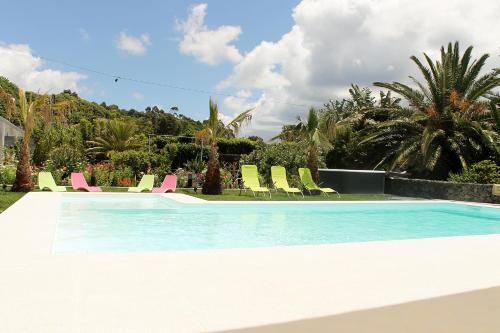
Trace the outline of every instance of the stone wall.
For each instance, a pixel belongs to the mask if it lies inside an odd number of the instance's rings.
[[[500,196],[493,196],[492,191],[493,185],[489,184],[481,184],[461,183],[416,179],[411,179],[392,177],[386,177],[385,184],[385,193],[402,196],[434,199],[438,199],[479,202],[492,203],[500,204]]]

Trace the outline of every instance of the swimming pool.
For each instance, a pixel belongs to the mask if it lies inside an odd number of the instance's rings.
[[[262,247],[341,243],[492,234],[500,234],[500,209],[452,203],[433,202],[397,203],[391,202],[302,204],[298,203],[274,204],[223,203],[213,204],[182,204],[162,196],[148,194],[140,195],[115,194],[105,195],[82,194],[76,195],[64,194],[61,200],[53,253],[79,253],[124,252]]]

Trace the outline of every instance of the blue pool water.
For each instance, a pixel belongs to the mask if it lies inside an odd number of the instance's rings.
[[[257,205],[253,204],[181,204],[164,197],[152,195],[77,195],[65,194],[62,199],[54,246],[54,253],[122,252],[203,249],[236,248],[340,243],[437,237],[492,234],[500,233],[500,209],[449,203],[368,203],[302,204],[298,203]]]

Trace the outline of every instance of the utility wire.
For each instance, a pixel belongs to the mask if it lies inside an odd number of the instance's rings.
[[[66,66],[72,68],[96,74],[107,77],[113,78],[117,83],[119,80],[123,80],[146,85],[150,85],[185,91],[190,92],[201,94],[210,95],[214,95],[226,97],[242,98],[232,94],[223,93],[212,91],[181,86],[166,83],[162,83],[146,80],[138,79],[118,74],[113,74],[78,65],[71,64],[67,62],[42,56],[38,54],[34,53],[30,53],[12,49],[8,51],[16,52],[22,54],[31,56],[35,56],[46,61]],[[304,104],[292,103],[274,99],[270,99],[275,103],[293,106],[303,108],[307,108],[310,106]]]

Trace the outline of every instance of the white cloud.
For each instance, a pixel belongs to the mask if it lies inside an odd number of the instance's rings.
[[[407,81],[407,76],[418,74],[415,65],[408,59],[412,55],[420,56],[424,51],[435,57],[442,45],[458,40],[463,51],[469,44],[474,46],[473,56],[477,57],[483,53],[490,53],[487,70],[500,65],[498,54],[498,39],[495,34],[488,34],[483,31],[500,31],[500,20],[496,17],[500,10],[500,2],[493,0],[483,0],[480,6],[471,6],[468,0],[460,0],[436,2],[432,0],[411,1],[381,0],[303,0],[293,9],[294,26],[276,42],[263,41],[248,53],[235,65],[231,74],[218,85],[219,89],[243,90],[252,91],[252,97],[225,98],[223,105],[225,114],[234,114],[241,111],[241,106],[258,104],[251,128],[247,131],[269,137],[277,133],[284,121],[294,121],[295,117],[306,113],[308,105],[321,105],[330,99],[346,96],[350,83],[370,86],[375,81]]]
[[[192,7],[187,21],[177,21],[177,29],[183,33],[183,37],[179,44],[179,49],[181,53],[194,56],[199,61],[211,65],[215,65],[227,60],[233,62],[237,62],[241,60],[242,56],[236,47],[232,44],[238,37],[241,33],[241,28],[238,26],[221,26],[212,30],[207,27],[204,23],[204,19],[208,5],[204,3],[195,5]]]
[[[147,33],[142,34],[138,37],[136,37],[129,35],[124,31],[120,32],[120,33],[116,42],[116,47],[121,50],[133,55],[143,55],[147,53],[147,48],[151,43],[150,37]]]
[[[30,47],[25,44],[7,44],[0,42],[0,75],[6,77],[19,86],[27,90],[34,91],[38,91],[42,93],[56,93],[66,89],[70,89],[78,92],[82,90],[78,83],[87,77],[83,74],[75,72],[66,72],[45,68],[46,67],[42,59],[33,55]]]
[[[86,29],[82,28],[80,28],[79,31],[80,36],[81,40],[85,42],[89,42],[90,40],[90,35]]]
[[[133,98],[138,101],[143,101],[144,99],[144,95],[139,92],[134,92],[132,95]]]

